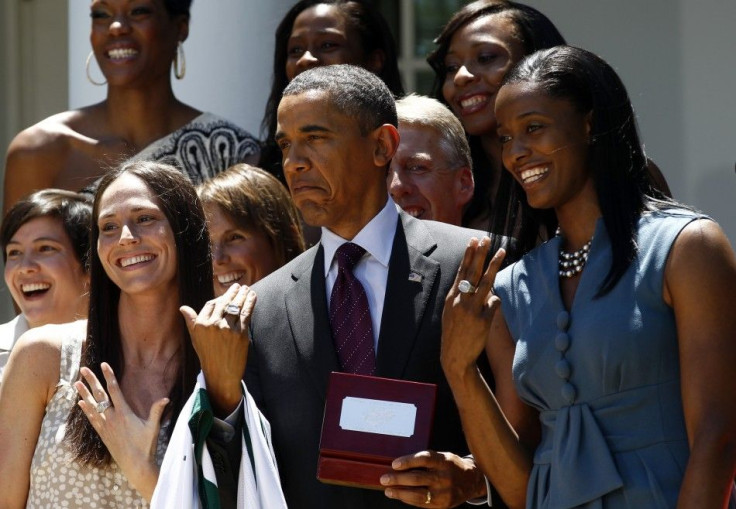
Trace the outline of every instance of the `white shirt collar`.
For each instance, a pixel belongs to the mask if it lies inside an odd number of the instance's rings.
[[[7,323],[0,325],[0,351],[10,351],[19,337],[24,333],[29,330],[29,325],[24,314],[21,313]]]
[[[389,263],[392,247],[399,216],[397,206],[390,196],[383,209],[366,224],[351,241],[365,249],[370,255],[387,268]],[[329,272],[335,253],[339,246],[348,241],[322,226],[321,243],[324,251],[325,277]]]

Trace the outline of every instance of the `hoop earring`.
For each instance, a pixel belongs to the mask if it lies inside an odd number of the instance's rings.
[[[92,77],[90,71],[90,63],[94,54],[91,50],[86,60],[85,69],[87,78],[89,82],[96,86],[102,86],[106,84],[107,80],[100,82],[96,82]]]
[[[186,61],[182,41],[178,41],[177,50],[173,61],[174,73],[175,77],[179,80],[184,79],[186,72]]]

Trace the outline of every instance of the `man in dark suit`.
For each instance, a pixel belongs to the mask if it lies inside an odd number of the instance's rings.
[[[473,461],[451,453],[421,452],[403,464],[416,467],[405,471],[400,465],[385,481],[393,486],[384,492],[323,484],[316,479],[320,435],[329,373],[342,368],[336,349],[329,317],[330,296],[337,279],[336,250],[348,240],[365,250],[353,272],[364,288],[370,316],[376,375],[438,384],[437,406],[431,445],[432,451],[450,451],[462,455],[468,452],[455,404],[440,365],[441,316],[444,303],[469,239],[482,233],[429,221],[424,223],[399,210],[387,194],[386,172],[399,143],[395,105],[392,95],[380,79],[359,67],[340,65],[311,69],[297,76],[286,89],[278,110],[277,142],[283,154],[283,165],[290,192],[306,223],[322,227],[322,242],[254,286],[258,299],[251,323],[252,338],[245,383],[271,425],[273,441],[287,503],[294,508],[387,508],[404,506],[396,498],[420,507],[452,507],[472,497],[483,496],[486,490],[483,478]]]

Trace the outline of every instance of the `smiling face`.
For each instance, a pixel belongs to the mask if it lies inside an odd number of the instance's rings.
[[[43,216],[32,219],[20,226],[7,245],[4,278],[13,298],[25,316],[31,327],[54,323],[64,323],[85,317],[87,310],[87,286],[89,279],[76,255],[73,247],[60,219],[53,217]]]
[[[442,93],[445,100],[462,123],[468,134],[479,136],[495,136],[495,123],[494,104],[501,82],[511,67],[524,56],[523,44],[517,35],[517,29],[514,23],[506,14],[493,14],[480,17],[459,28],[452,37],[444,63],[446,73]]]
[[[204,206],[212,247],[214,282],[214,291],[216,296],[222,295],[234,283],[251,285],[277,269],[279,265],[275,252],[267,236],[262,232],[240,226],[217,205],[209,204]]]
[[[396,154],[392,160],[387,180],[391,196],[399,206],[414,217],[460,225],[464,206],[472,198],[473,190],[472,171],[466,166],[458,166],[459,163],[453,160],[447,143],[437,131],[431,127],[401,123],[399,127],[400,143]]]
[[[155,293],[166,299],[178,295],[177,271],[178,267],[175,240],[172,229],[156,198],[143,180],[129,173],[124,173],[105,189],[99,203],[99,214],[96,220],[99,231],[97,250],[101,263],[108,277],[126,294]]]
[[[364,135],[360,132],[358,120],[340,112],[334,105],[327,92],[316,90],[295,95],[286,95],[279,104],[276,141],[282,152],[284,172],[292,198],[307,224],[314,226],[323,226],[346,239],[350,239],[380,211],[387,199],[385,169],[394,153],[398,136],[393,141],[384,139],[388,131],[397,132],[391,126],[384,126]]]
[[[587,167],[590,125],[590,113],[581,112],[568,100],[548,96],[537,84],[522,82],[503,86],[496,102],[496,114],[498,121],[498,132],[503,148],[503,164],[524,189],[529,203],[534,208],[553,208],[574,207],[581,211],[584,204],[598,204],[591,170]]]
[[[186,39],[188,32],[188,18],[183,15],[171,17],[165,7],[163,0],[94,0],[91,5],[91,13],[92,23],[90,41],[98,63],[107,80],[110,85],[141,84],[157,79],[170,79],[171,64],[176,50],[177,43]]]
[[[348,25],[346,17],[336,5],[318,4],[303,11],[296,17],[287,46],[286,75],[289,81],[305,70],[314,67],[337,64],[352,64],[365,67],[372,71],[377,72],[367,60],[358,36],[351,29]]]

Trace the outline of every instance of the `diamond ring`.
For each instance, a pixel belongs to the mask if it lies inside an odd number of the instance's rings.
[[[236,316],[240,314],[240,306],[230,303],[224,309],[224,313],[227,314],[232,315],[236,315]]]
[[[465,294],[472,293],[474,293],[477,289],[477,287],[473,285],[467,280],[461,280],[458,284],[458,291]]]
[[[104,412],[104,411],[112,406],[111,402],[108,400],[105,400],[98,402],[95,407],[95,410],[100,414]]]

